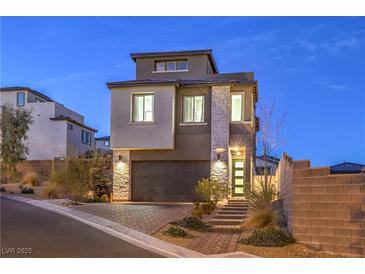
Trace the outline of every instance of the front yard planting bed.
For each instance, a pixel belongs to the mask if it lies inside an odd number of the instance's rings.
[[[218,254],[232,252],[232,250],[228,250],[228,246],[235,246],[234,251],[239,251],[266,258],[342,258],[343,256],[314,250],[301,244],[296,243],[287,245],[283,247],[260,247],[238,243],[236,238],[243,239],[251,235],[252,232],[247,230],[242,230],[241,232],[233,231],[220,231],[218,232],[213,229],[213,231],[200,231],[184,228],[187,232],[193,236],[192,238],[188,238],[174,237],[167,235],[164,231],[168,230],[171,224],[168,224],[152,236],[170,243],[189,248],[207,255],[214,254]],[[232,237],[229,243],[217,238],[214,242],[214,250],[221,250],[218,252],[214,253],[214,251],[204,246],[205,242],[201,240],[206,237],[210,234],[208,233],[222,234],[222,238],[230,238],[225,236],[230,233],[238,235],[236,237]],[[199,242],[199,245],[195,244]]]

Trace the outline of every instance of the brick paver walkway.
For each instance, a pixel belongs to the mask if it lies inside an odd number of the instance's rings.
[[[187,248],[189,248],[207,255],[225,253],[236,252],[237,242],[240,237],[240,232],[232,231],[228,231],[211,232],[203,234],[203,236],[198,238],[190,243]]]
[[[178,219],[182,216],[187,214],[192,208],[192,205],[186,204],[140,204],[118,203],[112,203],[108,204],[86,204],[77,206],[73,206],[74,208],[88,213],[93,214],[129,227],[145,233],[152,234],[157,231],[172,220]]]

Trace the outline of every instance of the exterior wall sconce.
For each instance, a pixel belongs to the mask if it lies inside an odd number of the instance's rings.
[[[122,155],[119,155],[118,158],[118,162],[122,162],[123,160],[123,159]]]
[[[224,151],[225,153],[225,149],[221,147],[219,147],[215,149],[217,156],[217,160],[219,161],[221,157],[221,155]]]

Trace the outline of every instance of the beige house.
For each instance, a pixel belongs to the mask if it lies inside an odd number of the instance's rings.
[[[29,153],[26,160],[47,160],[59,158],[64,158],[71,154],[79,154],[84,153],[95,148],[94,137],[96,130],[85,125],[83,116],[69,109],[45,95],[27,87],[8,87],[6,88],[0,88],[0,106],[1,108],[9,104],[15,107],[28,109],[32,111],[33,121],[28,133],[28,141]],[[1,132],[0,134],[0,142],[1,140]]]
[[[156,201],[190,201],[194,199],[193,188],[199,179],[206,177],[214,177],[228,181],[231,187],[231,197],[242,197],[246,188],[250,188],[252,177],[256,146],[256,123],[257,83],[252,72],[226,73],[219,73],[212,50],[191,50],[175,52],[152,52],[131,54],[132,59],[136,64],[136,80],[112,82],[107,84],[112,93],[111,108],[111,136],[110,143],[114,158],[114,171],[113,194],[115,200]]]

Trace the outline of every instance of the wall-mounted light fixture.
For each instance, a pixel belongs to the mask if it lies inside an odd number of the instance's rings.
[[[119,155],[118,158],[118,162],[122,162],[123,160],[123,159],[122,155]]]
[[[217,160],[220,160],[221,156],[222,153],[225,152],[225,148],[221,147],[217,147],[215,150],[217,155]]]

